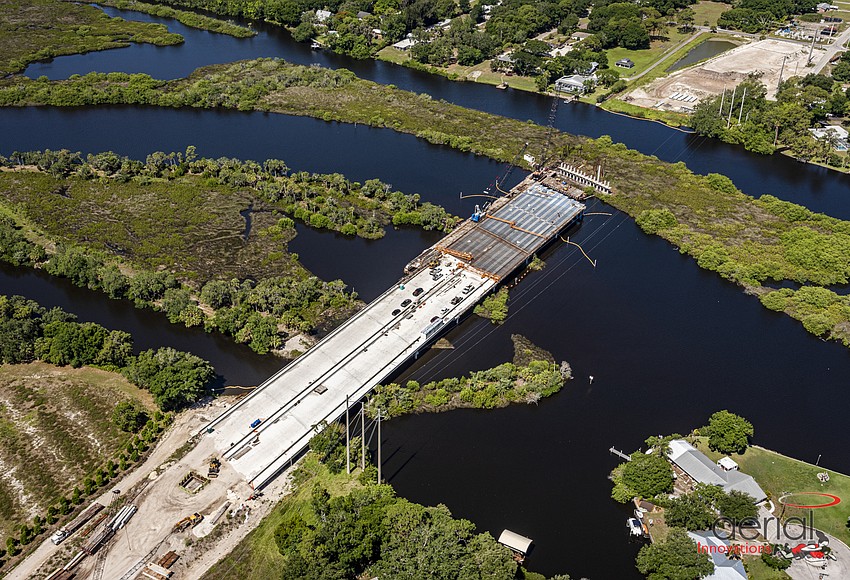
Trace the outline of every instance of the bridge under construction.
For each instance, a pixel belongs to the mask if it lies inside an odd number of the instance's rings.
[[[451,325],[455,324],[500,283],[528,264],[532,257],[572,224],[582,220],[585,206],[565,193],[582,194],[564,187],[559,191],[528,178],[503,197],[499,197],[475,213],[441,241],[418,256],[406,267],[404,278],[302,355],[208,424],[201,433],[212,439],[221,456],[255,489],[263,488],[305,450],[317,424],[342,418],[348,408],[410,360],[416,358]]]

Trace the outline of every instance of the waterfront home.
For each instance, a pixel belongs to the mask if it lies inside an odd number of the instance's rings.
[[[710,532],[689,532],[688,535],[697,545],[698,550],[709,555],[714,565],[714,572],[701,580],[746,580],[748,577],[742,561],[738,559],[730,558],[729,554],[732,550],[728,541],[719,538]]]
[[[751,496],[756,504],[765,501],[767,497],[765,493],[752,477],[735,469],[727,470],[719,466],[685,440],[680,439],[671,441],[669,445],[668,457],[676,470],[678,476],[684,476],[696,483],[715,485],[722,488],[726,492],[736,490],[746,493]]]
[[[555,81],[555,86],[557,91],[558,91],[582,94],[588,92],[596,82],[597,78],[595,74],[588,76],[577,74],[561,77]]]

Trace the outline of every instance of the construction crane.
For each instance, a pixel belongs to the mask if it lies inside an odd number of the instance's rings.
[[[522,147],[516,154],[500,179],[496,178],[495,185],[498,191],[500,189],[500,185],[504,185],[516,166],[517,166],[519,160],[528,148],[529,144],[527,141]]]
[[[536,169],[543,169],[549,160],[549,151],[554,130],[554,126],[557,115],[558,106],[560,101],[560,91],[556,88],[556,95],[551,105],[550,110],[544,146],[540,156],[540,159]]]

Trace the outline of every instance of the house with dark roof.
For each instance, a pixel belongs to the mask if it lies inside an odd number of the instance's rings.
[[[616,61],[615,65],[622,68],[632,68],[636,65],[635,64],[631,59],[627,58],[624,58],[617,61]]]
[[[671,441],[669,445],[668,456],[669,460],[684,473],[696,482],[719,486],[726,492],[736,490],[746,493],[752,497],[756,504],[768,499],[766,494],[751,476],[734,469],[726,469],[716,464],[686,441],[680,439]]]

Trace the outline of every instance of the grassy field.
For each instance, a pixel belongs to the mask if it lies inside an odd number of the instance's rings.
[[[620,113],[633,117],[659,121],[668,125],[675,127],[679,127],[685,125],[688,121],[688,115],[669,111],[663,111],[641,107],[618,99],[610,99],[602,103],[601,107],[611,112]]]
[[[707,0],[703,0],[695,4],[691,7],[694,12],[694,23],[698,26],[716,26],[720,14],[731,9],[733,7],[729,4]]]
[[[140,183],[56,178],[45,173],[28,171],[14,172],[0,172],[0,198],[26,217],[28,222],[54,240],[83,244],[91,248],[117,254],[130,263],[148,269],[163,267],[180,273],[181,278],[202,281],[215,277],[226,278],[263,277],[274,275],[306,275],[306,271],[286,253],[286,244],[294,235],[294,228],[275,235],[262,235],[267,228],[277,223],[278,216],[264,203],[250,194],[219,185],[208,185],[198,176],[185,176],[169,182],[159,181],[144,186]],[[253,204],[252,231],[247,241],[243,240],[245,222],[240,212]],[[68,187],[61,196],[56,193],[64,186]],[[63,215],[63,220],[52,219],[56,215]]]
[[[766,565],[762,560],[760,556],[744,556],[742,559],[748,576],[750,580],[787,580],[791,578],[784,570],[775,570]]]
[[[162,46],[183,43],[182,35],[169,33],[163,24],[132,22],[117,18],[111,18],[95,7],[79,5],[57,0],[4,0],[0,5],[0,76],[23,70],[28,63],[57,56],[128,46],[130,42],[146,42]]]
[[[667,38],[663,40],[653,40],[649,49],[631,50],[620,47],[609,49],[606,51],[609,67],[620,72],[621,76],[626,77],[633,77],[641,73],[663,56],[666,51],[690,36],[690,33],[684,34],[674,28],[670,28],[667,33]],[[625,58],[630,58],[636,65],[631,69],[623,69],[615,66],[616,61]]]
[[[43,515],[47,506],[61,494],[67,493],[92,470],[114,455],[132,437],[114,426],[110,419],[113,407],[122,400],[136,399],[151,411],[157,410],[149,394],[132,385],[119,374],[86,367],[76,369],[52,366],[45,363],[34,363],[22,365],[0,365],[0,537],[4,536],[16,525],[37,515]]]
[[[286,516],[293,512],[308,517],[310,497],[314,485],[319,484],[326,488],[332,496],[344,495],[360,485],[356,478],[360,470],[354,470],[352,477],[343,472],[336,475],[332,474],[310,453],[300,464],[300,468],[312,475],[310,479],[298,486],[295,493],[284,498],[273,510],[234,550],[210,569],[203,577],[207,580],[229,579],[238,578],[244,580],[262,580],[279,577],[279,569],[283,558],[275,541],[274,532]]]
[[[850,542],[850,533],[846,527],[848,507],[850,503],[850,477],[825,468],[816,466],[754,445],[741,455],[732,455],[733,459],[738,463],[742,472],[752,475],[775,503],[779,497],[786,493],[805,492],[815,492],[832,494],[842,498],[842,504],[828,508],[811,510],[814,516],[814,526],[846,542]],[[788,497],[788,502],[813,505],[829,501],[826,497],[800,495]],[[785,511],[785,516],[807,516],[809,510],[803,510],[788,507]],[[704,442],[700,442],[699,448],[714,461],[720,458],[721,454],[710,451]],[[827,472],[831,479],[823,484],[817,478],[818,472]]]
[[[517,75],[507,75],[503,73],[493,72],[490,67],[490,60],[471,66],[466,66],[455,64],[442,68],[422,65],[435,74],[440,74],[459,81],[470,81],[493,85],[498,85],[504,82],[510,87],[515,89],[533,92],[537,92],[537,86],[534,78]],[[388,46],[377,53],[376,58],[397,64],[411,63],[410,53]]]

